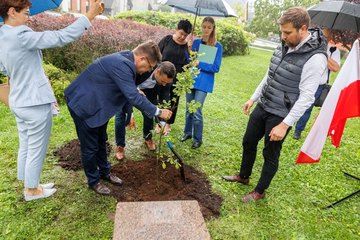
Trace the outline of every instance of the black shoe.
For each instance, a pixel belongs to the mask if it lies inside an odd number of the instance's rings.
[[[119,178],[113,174],[110,173],[108,176],[103,178],[106,181],[114,185],[121,186],[123,183],[123,181]]]
[[[293,137],[294,139],[299,140],[301,137],[301,132],[297,131],[295,131]]]
[[[193,142],[192,147],[192,149],[195,149],[199,148],[202,144],[202,142]]]
[[[182,142],[186,141],[187,140],[192,138],[192,136],[187,134],[184,134],[180,140]]]

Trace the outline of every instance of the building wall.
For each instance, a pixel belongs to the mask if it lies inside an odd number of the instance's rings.
[[[89,5],[89,1],[87,0],[63,0],[62,5],[61,3],[60,7],[63,12],[69,12],[80,13],[85,14],[88,6]]]
[[[105,14],[110,15],[114,15],[120,12],[126,11],[129,10],[149,10],[149,8],[153,8],[156,2],[156,0],[114,0],[111,5],[112,6],[107,6],[107,1],[104,1],[106,9],[106,10]],[[82,14],[86,13],[86,11],[88,4],[88,0],[63,0],[63,1],[60,7],[63,12],[69,12],[82,13]]]

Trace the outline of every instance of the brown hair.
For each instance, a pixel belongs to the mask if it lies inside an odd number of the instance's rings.
[[[1,0],[0,5],[0,15],[5,21],[8,17],[8,12],[11,7],[15,8],[16,12],[19,12],[24,9],[28,7],[31,7],[32,3],[28,0]]]
[[[161,74],[165,74],[168,78],[174,78],[176,74],[176,69],[173,63],[172,63],[168,61],[163,61],[165,62],[161,62],[158,67],[159,69]]]
[[[208,40],[207,45],[215,46],[216,42],[216,29],[215,20],[211,17],[208,16],[203,19],[202,23],[208,22],[212,24],[213,26],[213,30],[210,35]]]
[[[158,46],[154,41],[150,40],[137,46],[133,51],[133,52],[135,55],[139,55],[143,54],[147,56],[145,57],[148,57],[149,61],[157,63],[160,63],[162,59],[162,55]]]
[[[283,25],[288,23],[292,23],[294,27],[298,30],[304,25],[308,28],[310,24],[310,17],[306,9],[302,7],[293,7],[288,9],[287,9],[278,20],[278,24]]]

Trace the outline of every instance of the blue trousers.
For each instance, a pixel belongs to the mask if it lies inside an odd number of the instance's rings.
[[[107,139],[108,139],[106,130],[107,128],[107,123],[99,127],[91,128],[78,116],[69,108],[69,111],[72,117],[76,127],[76,131],[80,142],[81,150],[81,155],[83,167],[88,180],[88,184],[91,188],[98,183],[101,178],[107,177],[110,173],[111,165],[107,159],[106,144]]]
[[[196,142],[202,142],[203,132],[203,121],[202,108],[206,98],[207,94],[207,92],[195,89],[191,89],[191,93],[186,94],[186,102],[187,104],[193,100],[200,103],[202,105],[197,110],[195,113],[190,113],[187,105],[186,108],[186,121],[184,131],[184,133],[189,135],[193,137],[193,141]]]
[[[131,119],[132,112],[132,106],[128,101],[123,107],[123,108],[118,111],[115,116],[115,137],[116,145],[118,146],[125,147],[126,127],[129,123]]]
[[[302,132],[304,130],[307,123],[311,115],[312,110],[314,106],[314,104],[312,104],[305,112],[303,115],[298,121],[296,125],[295,130],[297,132]],[[315,94],[315,99],[318,99],[320,96],[322,92],[323,88],[324,85],[319,85],[319,86]]]

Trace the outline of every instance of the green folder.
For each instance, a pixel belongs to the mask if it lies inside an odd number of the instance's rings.
[[[207,63],[209,64],[213,64],[215,60],[217,52],[217,47],[210,46],[202,44],[201,43],[199,49],[198,53],[202,55],[197,59],[201,62]]]

